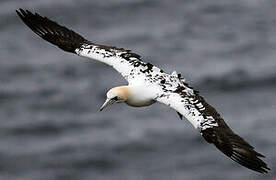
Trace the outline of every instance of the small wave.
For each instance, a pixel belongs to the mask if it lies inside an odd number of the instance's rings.
[[[9,134],[16,135],[21,135],[19,136],[27,135],[31,135],[29,136],[36,135],[34,136],[41,135],[55,135],[61,133],[63,128],[58,127],[52,124],[48,124],[50,123],[46,124],[41,124],[33,126],[30,125],[22,127],[16,127],[10,130],[9,133]]]
[[[198,87],[203,87],[208,89],[217,90],[228,91],[239,90],[243,90],[255,88],[267,87],[271,87],[276,85],[276,73],[272,73],[265,76],[259,77],[254,77],[245,71],[243,70],[237,70],[226,74],[219,77],[214,77],[210,76],[203,79],[198,85]]]

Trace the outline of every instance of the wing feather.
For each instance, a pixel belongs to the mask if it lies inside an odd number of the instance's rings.
[[[233,132],[225,122],[217,111],[202,98],[197,91],[195,91],[185,83],[179,81],[177,87],[174,84],[175,90],[164,90],[167,87],[163,87],[163,93],[161,93],[157,99],[160,102],[170,106],[180,113],[189,121],[193,124],[193,125],[200,133],[207,142],[213,144],[221,151],[227,156],[238,163],[252,170],[262,173],[267,173],[269,169],[266,163],[261,160],[264,156],[260,153],[256,152],[252,146],[242,138]]]
[[[72,30],[36,13],[34,14],[27,10],[20,9],[15,11],[25,24],[35,33],[43,39],[57,46],[63,50],[81,56],[94,59],[100,61],[109,65],[116,69],[130,84],[135,83],[136,85],[140,83],[145,85],[148,84],[155,85],[161,90],[157,93],[156,100],[169,106],[175,109],[180,116],[180,117],[185,116],[200,133],[208,143],[212,143],[227,156],[242,165],[248,168],[261,173],[266,173],[269,169],[265,163],[259,158],[264,156],[254,150],[254,148],[231,130],[214,108],[210,105],[194,90],[185,83],[180,74],[173,73],[172,75],[168,75],[158,68],[149,63],[146,63],[141,60],[139,55],[125,49],[112,46],[99,45],[91,42]]]
[[[111,66],[119,72],[130,84],[135,81],[136,84],[140,82],[142,83],[149,82],[147,76],[153,72],[159,73],[163,71],[149,63],[143,62],[138,54],[134,53],[129,50],[112,46],[101,45],[90,42],[80,35],[72,30],[53,21],[46,17],[43,17],[37,13],[33,14],[33,13],[27,10],[20,9],[15,11],[23,22],[35,33],[43,39],[60,48],[65,51],[89,58],[94,59],[107,64]]]

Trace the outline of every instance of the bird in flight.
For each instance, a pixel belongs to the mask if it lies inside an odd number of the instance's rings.
[[[228,157],[240,164],[252,170],[262,173],[266,173],[270,170],[265,162],[260,158],[264,158],[263,155],[255,151],[253,147],[242,138],[233,132],[225,122],[215,108],[208,104],[203,97],[199,95],[199,92],[195,90],[187,84],[182,76],[174,71],[172,74],[167,74],[161,69],[149,63],[142,61],[140,56],[132,51],[112,46],[101,45],[91,42],[72,30],[36,13],[33,13],[27,10],[19,9],[16,12],[23,22],[35,33],[43,39],[57,46],[62,50],[102,62],[111,66],[119,72],[127,81],[129,85],[116,87],[109,90],[106,95],[106,100],[99,110],[102,110],[109,105],[116,103],[125,103],[131,106],[137,107],[148,106],[156,102],[162,103],[174,109],[182,120],[183,115],[203,137],[209,143],[213,144]]]

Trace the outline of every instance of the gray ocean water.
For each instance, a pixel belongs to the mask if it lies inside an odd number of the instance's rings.
[[[67,0],[0,0],[0,180],[74,180],[78,179],[97,180],[167,180],[210,179],[214,180],[251,179],[275,179],[276,157],[276,5],[275,0],[210,0],[206,1],[192,0],[172,0],[168,1],[152,0],[85,0],[81,1]],[[254,146],[256,150],[267,156],[265,160],[272,170],[268,175],[262,175],[242,167],[225,156],[212,145],[208,144],[186,120],[180,121],[176,113],[164,105],[158,104],[144,108],[134,108],[121,104],[114,105],[102,112],[98,110],[105,99],[106,91],[115,86],[126,84],[122,77],[113,69],[101,63],[84,59],[72,54],[66,53],[40,39],[21,22],[14,12],[18,8],[25,8],[35,11],[75,30],[91,41],[98,43],[131,49],[142,56],[144,60],[152,63],[170,73],[174,70],[182,73],[192,87],[200,91],[201,95],[220,112],[230,127]]]

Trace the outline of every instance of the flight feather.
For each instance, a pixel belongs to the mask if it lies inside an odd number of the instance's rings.
[[[176,110],[181,119],[182,115],[197,129],[206,141],[213,144],[226,155],[240,164],[248,168],[261,173],[266,173],[269,169],[265,163],[260,158],[265,156],[255,151],[253,147],[229,128],[218,112],[201,97],[198,92],[187,84],[180,74],[174,72],[171,74],[164,73],[163,70],[149,63],[143,62],[138,54],[134,53],[129,50],[112,46],[100,45],[87,40],[77,33],[47,18],[31,12],[27,10],[20,9],[16,11],[18,15],[27,26],[35,33],[43,39],[57,46],[63,50],[81,56],[97,60],[111,66],[119,72],[128,81],[130,85],[144,85],[152,88],[156,91],[154,100],[165,104]]]

